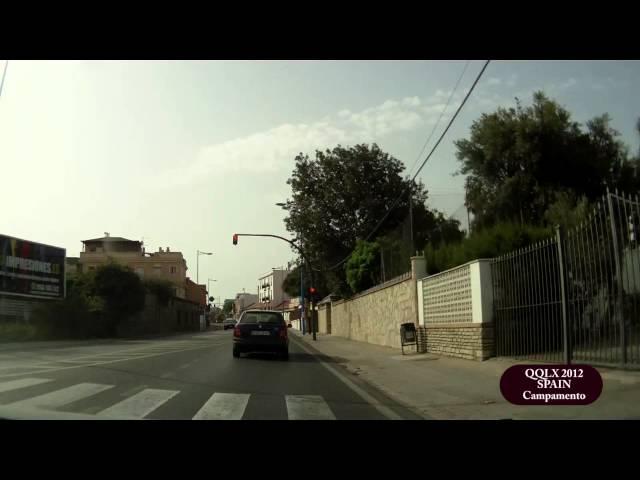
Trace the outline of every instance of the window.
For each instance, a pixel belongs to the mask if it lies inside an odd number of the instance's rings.
[[[142,278],[144,278],[144,268],[142,267],[136,267],[135,269],[135,273],[139,275]]]
[[[174,266],[173,265],[170,269],[170,273],[173,274],[175,274],[177,270],[178,269]]]
[[[243,315],[239,323],[244,324],[252,323],[255,324],[259,324],[263,323],[268,324],[285,324],[284,320],[281,314],[275,313],[266,313],[250,312]]]
[[[95,270],[95,266],[89,266],[88,269],[90,271]]]
[[[159,276],[161,273],[161,266],[157,265],[153,266],[153,274],[157,276]]]

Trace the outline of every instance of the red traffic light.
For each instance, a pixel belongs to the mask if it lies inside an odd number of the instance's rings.
[[[312,287],[309,288],[309,292],[311,295],[315,295],[317,292],[316,288]]]
[[[234,234],[233,237],[233,245],[237,245],[238,241],[238,234]]]

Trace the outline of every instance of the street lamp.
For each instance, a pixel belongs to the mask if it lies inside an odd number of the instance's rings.
[[[210,252],[205,252],[197,250],[197,279],[196,283],[200,284],[199,283],[199,256],[202,255],[211,255],[214,253]]]

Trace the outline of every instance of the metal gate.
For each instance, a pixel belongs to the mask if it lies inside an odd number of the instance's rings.
[[[496,258],[491,262],[494,294],[494,314],[497,355],[538,361],[559,362],[571,361],[607,365],[640,365],[640,250],[638,246],[638,229],[640,225],[640,203],[637,199],[615,193],[606,193],[582,224],[566,232],[557,229],[554,237],[514,252]]]

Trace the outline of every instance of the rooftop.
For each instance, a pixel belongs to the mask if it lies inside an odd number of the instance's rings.
[[[97,238],[95,239],[83,240],[82,243],[91,242],[127,242],[142,243],[139,241],[135,240],[131,240],[121,237],[116,237],[106,236],[108,237]]]

